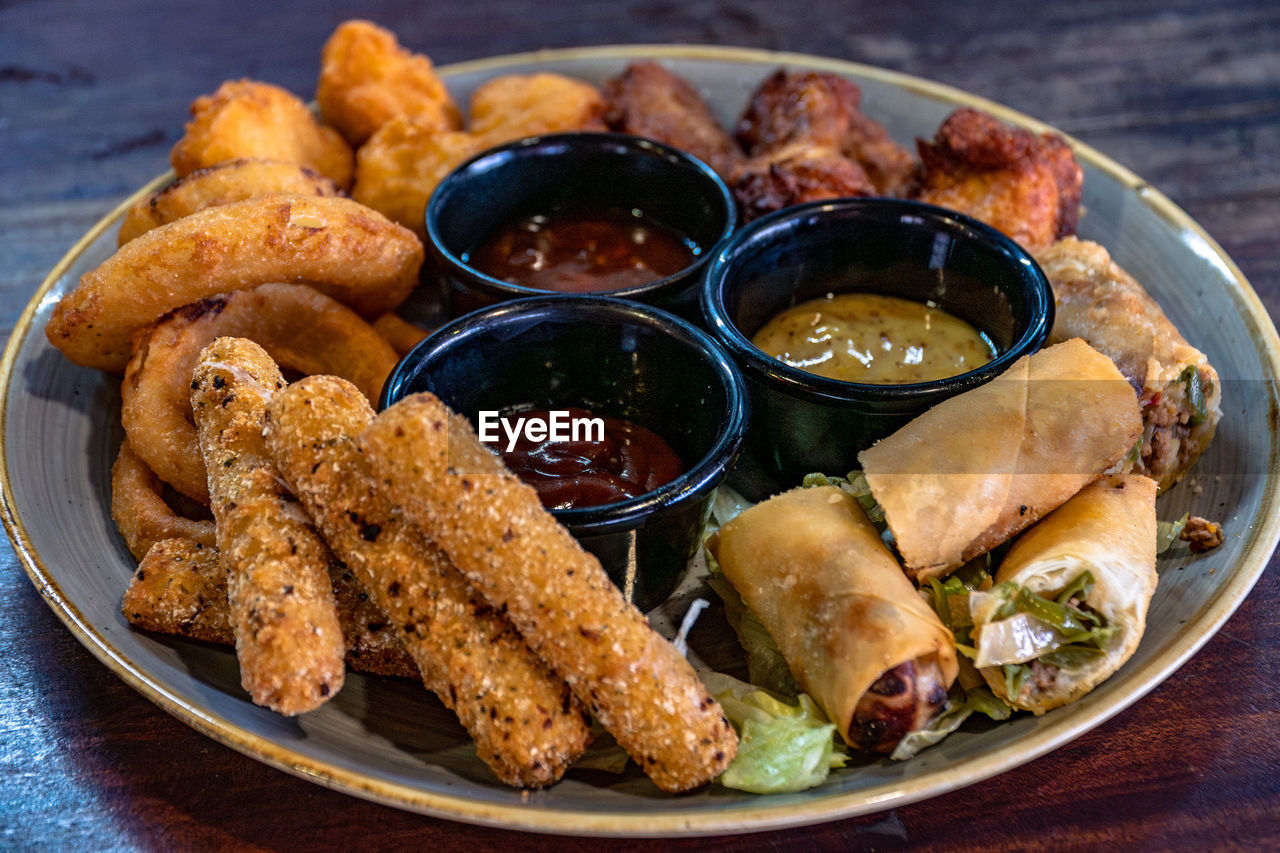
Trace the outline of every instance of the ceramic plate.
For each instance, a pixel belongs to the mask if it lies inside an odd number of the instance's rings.
[[[1005,724],[963,730],[906,763],[882,761],[834,773],[822,786],[792,795],[753,796],[714,786],[681,797],[663,795],[634,767],[622,775],[576,769],[550,791],[524,793],[498,785],[478,759],[462,729],[434,698],[413,682],[352,675],[334,701],[300,719],[287,719],[253,706],[239,688],[236,660],[229,650],[132,631],[118,608],[134,566],[109,516],[109,470],[120,440],[118,378],[73,366],[48,344],[42,331],[55,301],[113,251],[120,208],[93,228],[53,271],[32,300],[11,338],[0,371],[3,412],[3,519],[27,572],[56,613],[98,658],[146,697],[190,725],[239,751],[308,780],[389,805],[460,821],[556,833],[652,836],[721,833],[773,829],[883,810],[966,786],[1049,752],[1138,700],[1194,653],[1229,617],[1262,572],[1280,534],[1274,421],[1280,342],[1264,308],[1231,260],[1189,217],[1134,175],[1084,146],[1076,146],[1086,176],[1081,236],[1099,241],[1152,292],[1187,338],[1206,352],[1225,382],[1224,418],[1215,441],[1190,478],[1160,499],[1159,516],[1174,519],[1189,509],[1223,521],[1227,543],[1207,557],[1194,560],[1181,548],[1163,559],[1146,638],[1123,670],[1082,700],[1037,719],[1025,714]],[[931,134],[956,105],[978,105],[1011,122],[1043,130],[1034,120],[948,87],[855,64],[812,57],[730,49],[638,46],[557,51],[490,59],[440,69],[461,103],[479,83],[498,74],[551,70],[598,82],[621,71],[629,60],[654,57],[693,81],[730,125],[761,78],[780,65],[846,74],[864,89],[864,111],[883,122],[903,145]]]

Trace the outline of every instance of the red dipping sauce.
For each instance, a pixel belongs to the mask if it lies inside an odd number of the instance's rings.
[[[547,510],[596,506],[636,497],[672,481],[684,471],[683,464],[667,442],[651,430],[623,418],[599,417],[603,424],[602,440],[532,440],[523,434],[514,440],[514,447],[509,449],[509,436],[504,432],[492,446],[521,480],[533,486]],[[513,427],[517,418],[550,422],[549,410],[527,410],[510,413],[505,419]],[[557,409],[575,419],[599,418],[581,408]]]
[[[675,274],[691,264],[699,250],[683,238],[635,209],[611,209],[602,211],[570,211],[526,216],[499,230],[464,260],[485,274],[513,284],[556,292],[598,292],[634,287]]]

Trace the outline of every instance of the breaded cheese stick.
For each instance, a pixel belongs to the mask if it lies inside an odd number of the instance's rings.
[[[227,576],[229,601],[243,686],[257,703],[289,716],[316,708],[339,690],[344,680],[344,646],[327,569],[330,554],[303,510],[284,486],[268,454],[262,432],[267,401],[285,384],[277,366],[260,346],[246,339],[221,337],[204,347],[194,373],[191,395],[202,455],[205,461],[218,547]]]
[[[373,465],[378,481],[411,521],[424,529],[490,604],[504,611],[529,644],[569,685],[625,750],[663,791],[683,791],[708,782],[720,774],[736,754],[737,738],[718,703],[706,692],[689,662],[622,595],[596,560],[543,508],[534,489],[524,484],[479,442],[469,424],[430,394],[417,394],[383,411],[360,436],[360,445]]]
[[[235,645],[227,596],[227,581],[217,548],[191,539],[177,538],[158,541],[143,558],[122,599],[122,612],[130,624],[140,629],[225,645]],[[328,564],[340,625],[346,645],[346,663],[351,669],[381,675],[418,678],[418,668],[406,653],[392,625],[367,596],[350,571],[335,559]]]
[[[268,406],[267,442],[282,476],[310,513],[332,549],[354,573],[395,627],[419,668],[424,684],[454,711],[475,742],[480,757],[506,785],[542,788],[557,781],[591,741],[588,717],[563,680],[536,657],[510,623],[473,590],[438,547],[405,519],[376,487],[368,462],[355,445],[355,438],[374,417],[372,408],[356,386],[335,376],[311,376],[278,393]]]

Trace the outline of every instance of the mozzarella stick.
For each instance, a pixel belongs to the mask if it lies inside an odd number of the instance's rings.
[[[376,488],[368,463],[356,446],[355,438],[375,414],[357,387],[335,376],[312,376],[277,394],[268,407],[267,441],[281,474],[314,518],[321,533],[397,629],[427,685],[456,715],[475,741],[479,756],[505,784],[520,787],[545,787],[557,781],[590,742],[589,722],[584,710],[563,681],[532,653],[511,624],[475,593],[438,547],[407,521]]]
[[[178,538],[159,541],[144,555],[122,599],[122,611],[129,623],[140,629],[225,645],[235,645],[227,594],[227,581],[217,548],[192,539]],[[418,669],[406,653],[394,629],[356,581],[353,574],[335,559],[328,564],[339,620],[346,645],[346,663],[351,669],[381,675],[418,678]]]
[[[379,482],[410,520],[425,531],[491,605],[503,611],[532,648],[564,679],[604,726],[662,790],[688,790],[714,779],[736,755],[737,738],[716,701],[706,692],[689,662],[629,604],[601,567],[542,506],[537,495],[479,443],[469,424],[428,393],[411,396],[381,413],[360,436],[359,444],[372,464]]]
[[[203,350],[194,372],[191,395],[201,450],[206,465],[218,547],[227,576],[228,594],[242,684],[256,703],[288,716],[312,710],[340,689],[344,678],[344,646],[327,569],[330,554],[303,510],[284,486],[267,452],[262,430],[267,402],[285,384],[277,366],[260,346],[243,338],[217,338]]]

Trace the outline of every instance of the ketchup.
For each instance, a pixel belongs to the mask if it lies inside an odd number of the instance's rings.
[[[526,216],[500,229],[465,260],[481,272],[510,283],[557,292],[599,292],[633,287],[673,275],[691,264],[699,249],[637,210],[608,209],[590,212],[576,211]]]
[[[522,435],[516,441],[513,449],[508,450],[505,435],[496,448],[510,469],[522,480],[535,488],[544,506],[549,509],[564,509],[602,505],[636,497],[670,482],[683,472],[683,464],[667,442],[654,432],[629,420],[615,417],[602,417],[604,428],[603,440],[533,441]],[[550,412],[545,409],[514,412],[510,417],[550,421]],[[570,418],[597,418],[582,408],[567,408]]]

